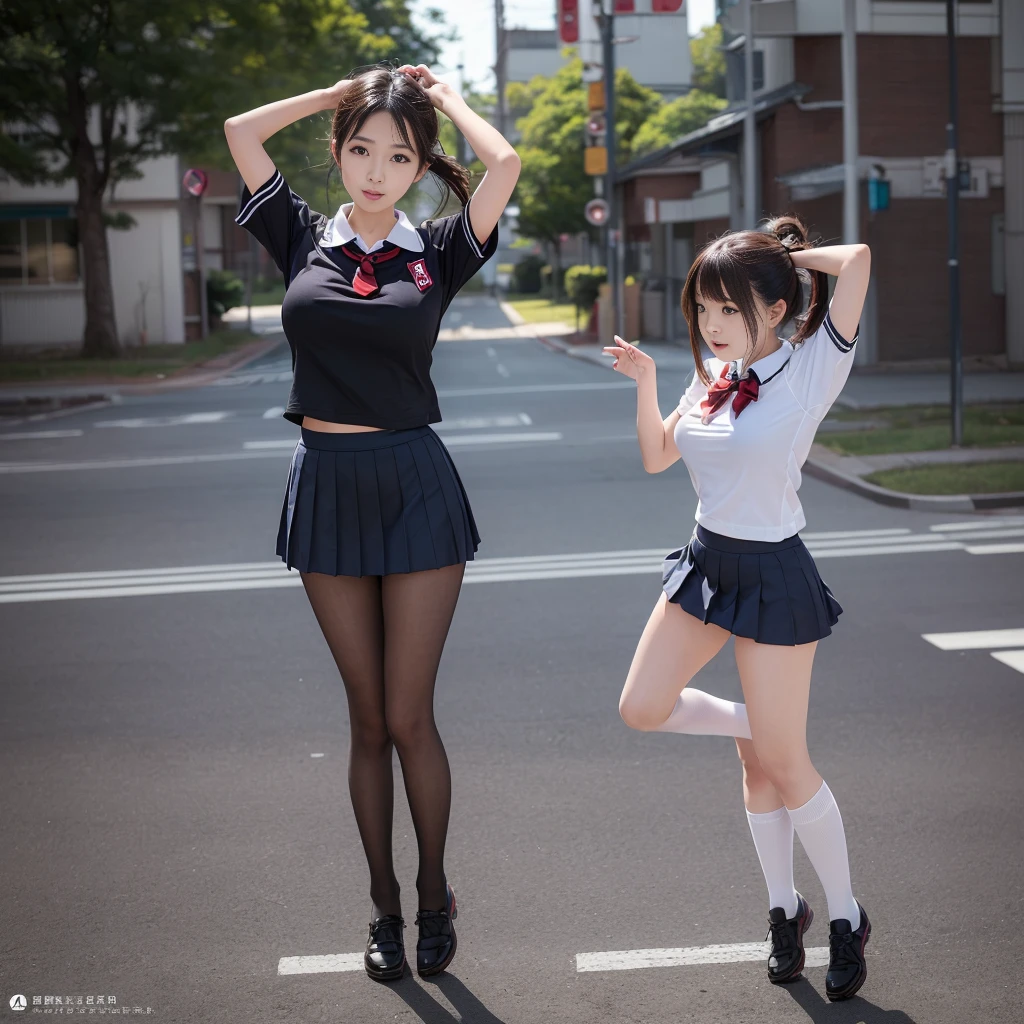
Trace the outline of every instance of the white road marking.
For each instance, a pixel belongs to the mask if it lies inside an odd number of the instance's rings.
[[[96,470],[126,468],[137,468],[221,462],[254,458],[272,457],[279,458],[279,453],[275,451],[237,451],[233,452],[202,455],[192,454],[188,455],[130,458],[73,462],[34,463],[22,462],[0,464],[0,475],[43,472]]]
[[[241,374],[233,376],[222,377],[210,382],[210,386],[234,386],[291,382],[294,373],[290,370],[257,373]]]
[[[1019,526],[1024,525],[1024,517],[1003,517],[996,519],[990,519],[986,521],[965,521],[931,525],[930,530],[936,532],[986,530],[1002,526]]]
[[[82,436],[84,432],[79,429],[69,429],[67,430],[56,430],[0,434],[0,440],[24,440],[47,439]]]
[[[263,419],[275,419],[282,416],[285,411],[285,407],[271,407],[264,412],[262,416]]]
[[[997,660],[1021,673],[1024,673],[1024,650],[1009,650],[1011,651],[991,652],[991,656]]]
[[[610,381],[586,383],[526,385],[454,389],[442,389],[437,392],[439,398],[473,397],[500,394],[518,394],[623,389],[627,388],[635,390],[635,383],[623,384]]]
[[[509,371],[503,364],[499,363],[496,365],[496,369],[500,376],[507,378],[511,375]]]
[[[979,555],[996,554],[1001,555],[1005,554],[1024,553],[1024,543],[1018,543],[1016,544],[974,545],[966,546],[966,551],[973,555]]]
[[[320,955],[284,957],[279,959],[278,974],[285,975],[364,971],[363,953],[348,954]]]
[[[94,422],[93,426],[99,428],[141,428],[214,423],[223,421],[231,417],[232,412],[204,412],[162,417],[144,417]]]
[[[532,425],[532,419],[525,413],[490,416],[471,416],[446,419],[433,428],[439,433],[448,430],[474,430],[501,427],[516,427],[524,425]]]
[[[489,357],[496,358],[497,354],[495,349],[492,347],[488,347],[486,351]]]
[[[278,561],[152,569],[100,571],[0,577],[0,604],[44,601],[209,592],[301,586],[301,575]],[[467,564],[465,583],[521,582],[637,575],[660,576],[665,554],[673,548],[668,545],[659,548],[475,559]],[[1024,629],[960,634],[927,634],[924,638],[945,649],[1024,646]],[[837,556],[877,553],[877,547],[867,543],[861,550],[841,549]],[[828,548],[823,553],[808,545],[815,557],[829,556]],[[923,550],[918,546],[901,553]]]
[[[749,962],[765,962],[770,948],[767,942],[751,942],[694,947],[626,950],[576,954],[577,972],[613,971],[649,968]],[[829,960],[829,947],[807,947],[805,951],[805,967],[827,966]]]
[[[447,447],[458,447],[491,444],[508,444],[526,442],[536,443],[561,441],[563,436],[560,432],[526,432],[502,434],[490,434],[455,436],[446,436],[438,432]]]
[[[964,546],[954,541],[947,542],[939,541],[917,543],[907,545],[901,542],[896,544],[867,546],[844,548],[836,547],[814,548],[808,545],[809,549],[815,558],[828,557],[851,557],[865,555],[877,555],[944,551],[961,550]]]
[[[921,637],[941,650],[966,650],[1024,646],[1024,628],[925,634]]]

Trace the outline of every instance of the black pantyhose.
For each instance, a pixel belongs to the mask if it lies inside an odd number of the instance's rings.
[[[420,909],[440,910],[447,903],[443,860],[451,800],[451,778],[448,760],[434,720],[433,697],[438,666],[457,603],[465,567],[461,563],[435,570],[379,576],[352,577],[302,573],[306,593],[345,684],[351,725],[349,788],[355,816],[369,867],[374,917],[400,913],[399,887],[392,859],[393,795],[392,749],[398,750],[419,852],[418,892]]]

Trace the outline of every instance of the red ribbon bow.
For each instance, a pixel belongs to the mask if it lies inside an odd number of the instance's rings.
[[[730,394],[736,392],[732,405],[734,413],[737,417],[750,402],[758,400],[759,388],[759,380],[752,369],[744,377],[730,376],[732,364],[725,364],[719,378],[712,383],[708,390],[707,397],[701,402],[702,422],[706,425],[727,400]]]
[[[402,250],[399,246],[387,251],[379,251],[369,254],[342,245],[342,252],[360,264],[352,283],[354,291],[362,297],[369,297],[379,290],[379,285],[375,277],[374,271],[375,265],[391,259],[399,255]]]

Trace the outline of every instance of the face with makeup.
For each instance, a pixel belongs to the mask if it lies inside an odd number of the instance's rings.
[[[413,147],[413,133],[407,129],[407,139],[403,139],[391,114],[386,111],[378,111],[370,116],[343,142],[336,146],[334,155],[340,170],[344,186],[357,208],[369,213],[381,213],[398,203],[413,184],[422,179],[428,168]]]
[[[701,335],[716,358],[726,362],[743,359],[747,365],[778,347],[780,343],[775,334],[775,329],[781,322],[786,312],[786,302],[782,299],[768,307],[752,290],[758,328],[757,338],[751,338],[742,313],[726,293],[720,301],[696,291],[695,295],[697,319]]]

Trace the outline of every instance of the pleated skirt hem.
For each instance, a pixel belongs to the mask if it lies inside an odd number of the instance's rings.
[[[829,635],[843,609],[819,574],[809,552],[798,534],[779,542],[746,541],[719,535],[698,526],[686,547],[669,553],[663,563],[663,589],[668,599],[705,623],[713,623],[737,635],[762,643],[788,646],[813,642]]]
[[[416,572],[472,561],[481,542],[466,491],[448,451],[432,428],[424,426],[409,429],[338,433],[303,429],[290,463],[277,540],[277,553],[289,568],[332,575],[361,576]]]

